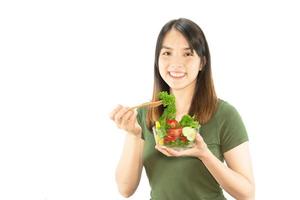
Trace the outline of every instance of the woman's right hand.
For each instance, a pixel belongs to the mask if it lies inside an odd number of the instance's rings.
[[[138,123],[137,120],[137,112],[136,110],[132,110],[128,107],[125,107],[121,105],[118,105],[110,114],[110,118],[116,123],[117,127],[126,131],[127,132],[140,137],[142,133],[142,129]]]

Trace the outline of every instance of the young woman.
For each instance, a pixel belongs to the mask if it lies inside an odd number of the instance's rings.
[[[200,200],[224,200],[223,189],[236,199],[243,200],[254,199],[254,181],[249,152],[247,132],[238,111],[229,103],[217,97],[214,88],[211,70],[209,49],[204,34],[198,25],[187,19],[180,18],[169,22],[162,28],[157,40],[155,56],[153,101],[158,100],[157,94],[162,91],[168,91],[176,97],[176,118],[178,122],[184,114],[194,115],[201,125],[200,133],[196,137],[196,144],[193,148],[182,151],[176,151],[172,149],[156,145],[151,128],[163,112],[163,107],[132,111],[127,107],[119,106],[113,110],[110,117],[119,128],[123,129],[128,133],[126,139],[123,152],[116,170],[116,179],[119,190],[123,196],[128,197],[134,193],[139,183],[143,165],[151,187],[151,200],[183,200],[187,199]]]

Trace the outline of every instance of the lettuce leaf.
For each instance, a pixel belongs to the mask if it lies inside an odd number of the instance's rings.
[[[166,124],[167,119],[175,119],[176,115],[175,97],[174,95],[170,94],[167,93],[169,92],[163,91],[159,93],[159,99],[162,100],[164,108],[163,114],[160,116],[159,121],[160,125],[161,135],[164,136],[166,135],[166,131],[168,128],[167,122]]]
[[[184,115],[180,121],[179,123],[182,127],[186,127],[199,128],[200,125],[199,122],[189,115]]]

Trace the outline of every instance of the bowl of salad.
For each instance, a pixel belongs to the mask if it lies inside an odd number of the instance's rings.
[[[170,95],[166,92],[160,92],[159,97],[162,100],[164,108],[163,114],[160,116],[159,120],[155,122],[155,126],[152,127],[156,144],[164,146],[177,150],[182,150],[194,147],[196,135],[199,133],[201,127],[200,123],[193,117],[187,114],[182,117],[180,121],[175,120],[176,114],[175,99],[175,95]]]

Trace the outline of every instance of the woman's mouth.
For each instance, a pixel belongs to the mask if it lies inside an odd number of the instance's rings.
[[[178,78],[182,78],[187,74],[183,72],[179,72],[169,71],[169,75],[173,78],[180,79]]]

